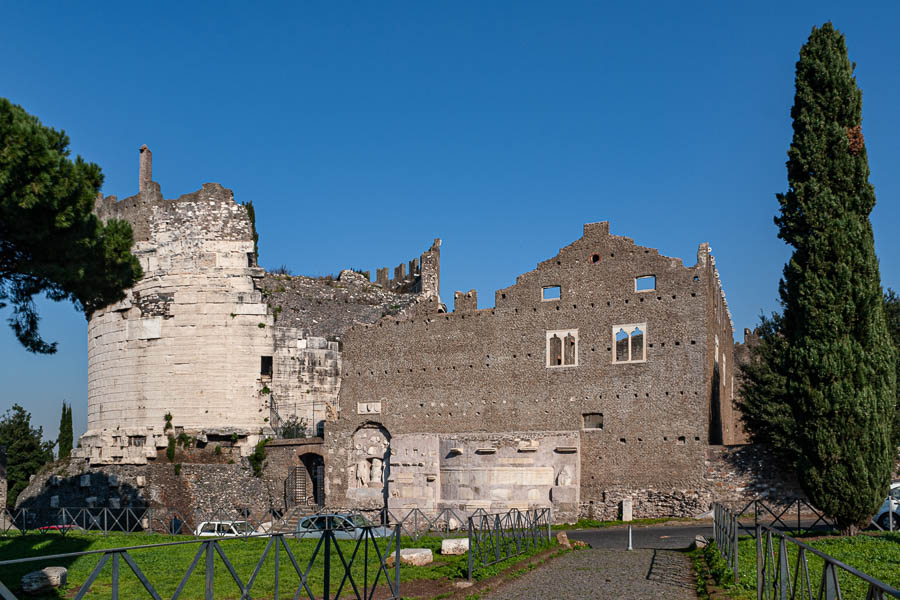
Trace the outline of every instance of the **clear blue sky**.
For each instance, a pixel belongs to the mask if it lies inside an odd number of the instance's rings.
[[[708,240],[716,257],[739,338],[761,312],[777,309],[777,283],[789,250],[775,235],[776,193],[786,190],[785,154],[791,138],[794,64],[812,26],[830,19],[846,36],[864,99],[864,130],[878,203],[872,216],[884,285],[900,289],[900,209],[896,200],[900,189],[900,47],[897,36],[900,2],[747,2],[711,2],[458,2],[128,3],[5,2],[0,27],[0,93],[71,136],[73,152],[101,165],[106,177],[103,192],[123,198],[137,192],[139,145],[147,143],[154,153],[154,176],[169,199],[196,190],[204,182],[219,182],[256,205],[262,266],[286,265],[297,274],[333,274],[346,267],[373,269],[409,260],[442,237],[442,299],[451,301],[453,290],[478,289],[482,307],[493,305],[493,292],[580,236],[583,223],[609,219],[612,231],[693,265],[698,243]],[[29,409],[48,437],[55,439],[62,400],[73,402],[76,436],[86,428],[86,322],[70,305],[44,304],[42,331],[61,345],[54,357],[32,356],[19,347],[4,323],[0,333],[0,412],[18,401]]]

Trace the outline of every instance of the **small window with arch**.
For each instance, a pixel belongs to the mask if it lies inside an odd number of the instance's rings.
[[[646,351],[647,345],[646,341],[647,327],[646,323],[618,325],[612,327],[613,347],[612,363],[633,363],[646,361]]]
[[[572,330],[559,330],[546,332],[546,367],[550,368],[555,367],[573,367],[578,365],[578,332],[576,328]]]

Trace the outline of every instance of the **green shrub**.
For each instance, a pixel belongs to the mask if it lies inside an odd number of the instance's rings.
[[[257,443],[255,448],[248,458],[250,465],[253,470],[254,477],[261,477],[264,465],[265,457],[265,446],[269,439],[264,438]]]
[[[169,461],[171,462],[175,459],[176,441],[173,436],[168,436],[168,442],[166,450],[166,455]]]
[[[182,468],[182,463],[178,463],[174,465],[174,472],[176,476],[180,476]]]

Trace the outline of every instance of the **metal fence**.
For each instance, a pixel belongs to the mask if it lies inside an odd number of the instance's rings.
[[[737,584],[739,579],[738,558],[738,543],[739,523],[737,517],[724,506],[716,503],[713,507],[713,518],[714,540],[721,557],[732,570],[734,575],[734,583]]]
[[[97,562],[87,579],[80,585],[74,597],[80,600],[96,582],[115,599],[119,597],[120,585],[134,587],[132,583],[122,581],[123,563],[138,580],[149,598],[160,600],[159,582],[153,583],[153,575],[170,576],[172,571],[182,569],[167,559],[164,569],[143,571],[138,565],[138,560],[154,551],[175,546],[196,545],[197,549],[172,596],[172,600],[179,598],[203,558],[204,598],[211,600],[217,597],[249,598],[268,557],[273,557],[268,568],[273,568],[274,598],[279,598],[279,589],[297,584],[292,596],[310,600],[348,598],[371,600],[375,598],[399,599],[400,527],[396,527],[387,539],[378,535],[384,529],[371,526],[360,527],[357,539],[339,541],[334,534],[340,530],[329,527],[322,530],[311,556],[304,563],[299,551],[298,542],[282,534],[248,536],[266,538],[267,542],[246,582],[237,572],[226,551],[243,542],[248,538],[209,538],[17,559],[0,562],[0,596],[6,600],[17,600],[10,588],[16,583],[2,578],[12,577],[13,566],[34,563],[36,568],[49,562],[67,562],[83,556],[97,557]],[[215,578],[217,555],[228,575],[225,586]],[[97,581],[108,565],[110,581]],[[394,553],[393,569],[386,564],[386,559]]]
[[[900,598],[900,591],[847,565],[831,556],[809,546],[766,525],[757,525],[756,531],[757,595],[758,600],[839,600],[843,598],[840,574],[847,578],[857,580],[866,590],[866,600],[883,600],[888,597]],[[821,574],[810,573],[810,554],[822,560]]]
[[[47,509],[0,509],[0,536],[31,533],[59,533],[64,535],[71,531],[93,531],[105,534],[139,534],[150,533],[198,536],[198,530],[203,522],[245,523],[249,526],[238,533],[244,536],[256,534],[292,533],[304,517],[325,514],[339,514],[350,515],[366,524],[378,524],[392,527],[400,525],[404,535],[416,541],[426,536],[444,537],[463,537],[468,535],[468,519],[489,515],[483,508],[471,512],[449,508],[433,512],[417,509],[368,511],[310,506],[297,506],[287,510],[272,509],[254,510],[243,508],[196,510],[186,511],[171,507],[131,507],[118,509],[105,507],[70,507]]]
[[[472,512],[449,508],[443,509],[436,512],[427,512],[417,508],[405,510],[384,510],[381,514],[381,523],[390,526],[400,525],[403,529],[403,534],[416,541],[427,535],[445,538],[450,537],[461,537],[468,534],[468,521],[470,517],[475,518],[489,514],[483,509],[478,509]]]
[[[846,573],[845,577],[861,580],[861,584],[866,588],[866,600],[882,600],[888,597],[900,598],[900,591],[847,565],[826,553],[815,549],[777,530],[776,525],[790,529],[780,517],[773,514],[774,520],[771,526],[755,523],[750,537],[755,538],[757,575],[756,582],[758,600],[841,600],[844,596],[841,591],[839,573]],[[739,556],[738,539],[740,531],[748,527],[740,525],[737,515],[721,504],[713,504],[714,538],[719,554],[733,572],[735,585],[739,579]],[[821,574],[810,573],[809,554],[817,556],[822,562]],[[799,527],[802,532],[810,527]]]
[[[753,516],[754,521],[753,525],[737,523],[741,530],[748,535],[755,537],[756,533],[756,526],[762,524],[760,520],[767,521],[772,526],[779,527],[785,530],[792,530],[800,534],[812,532],[820,525],[830,528],[835,529],[835,524],[803,498],[795,498],[786,500],[777,504],[768,504],[760,499],[751,500],[739,511],[734,515],[738,519],[745,516]],[[816,519],[810,525],[804,523],[804,517]],[[796,515],[796,521],[792,520]]]
[[[468,578],[471,582],[474,573],[478,570],[532,550],[551,542],[551,533],[552,511],[549,507],[524,511],[514,509],[504,513],[491,514],[485,513],[471,516],[467,519],[469,548],[468,557]]]
[[[104,534],[117,533],[135,534],[142,533],[157,533],[175,535],[190,535],[197,537],[200,526],[205,522],[236,523],[246,524],[238,533],[244,537],[256,534],[293,533],[301,519],[307,516],[336,513],[350,515],[368,525],[374,524],[360,512],[351,509],[329,508],[314,508],[300,506],[287,510],[271,509],[253,510],[245,508],[218,509],[186,511],[170,507],[140,507],[118,508],[73,507],[44,509],[0,509],[0,536],[30,533],[59,533],[64,535],[71,531],[96,531]]]

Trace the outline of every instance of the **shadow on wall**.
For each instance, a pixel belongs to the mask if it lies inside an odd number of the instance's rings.
[[[120,479],[117,475],[100,472],[91,472],[72,476],[51,475],[43,484],[38,492],[20,500],[16,506],[17,510],[23,508],[36,513],[49,512],[57,512],[61,508],[107,508],[112,509],[145,508],[149,505],[143,494],[142,490]]]
[[[761,444],[748,444],[748,445],[712,448],[711,452],[721,453],[717,460],[710,460],[711,475],[724,484],[721,489],[727,497],[716,497],[718,501],[747,502],[755,498],[767,499],[776,504],[793,499],[806,497],[802,490],[792,467],[783,463],[768,446]]]

